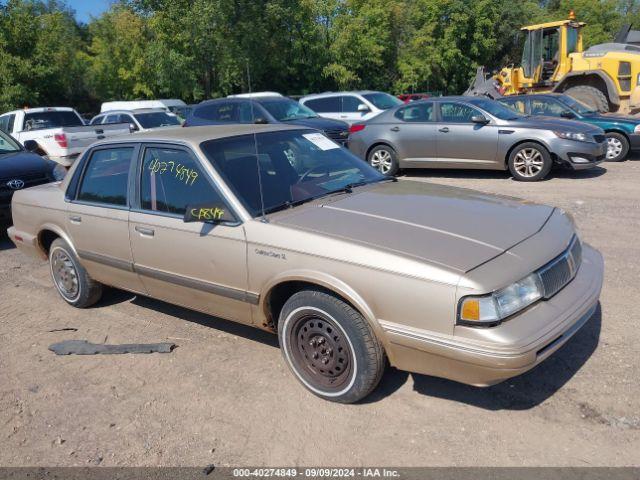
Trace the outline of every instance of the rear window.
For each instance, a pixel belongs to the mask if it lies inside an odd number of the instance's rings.
[[[44,112],[34,112],[25,114],[24,126],[24,130],[30,131],[34,130],[63,127],[71,127],[82,126],[84,125],[80,117],[74,111],[46,111]]]
[[[114,206],[127,206],[127,190],[129,169],[133,153],[133,147],[122,147],[120,148],[101,149],[93,152],[83,175],[77,199],[90,202]]]
[[[386,93],[378,92],[379,93],[364,94],[363,97],[370,102],[379,109],[384,110],[397,106],[404,103],[396,97],[395,97]]]
[[[134,115],[136,119],[144,129],[161,127],[168,126],[177,126],[182,124],[175,114],[171,114],[164,112],[155,112],[151,113],[143,113]]]

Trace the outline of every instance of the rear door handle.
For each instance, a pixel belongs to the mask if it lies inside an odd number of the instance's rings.
[[[153,237],[155,232],[154,229],[139,226],[135,226],[135,229],[140,235]]]
[[[81,223],[82,219],[81,216],[75,215],[70,215],[69,218],[70,222],[76,224]]]
[[[444,133],[448,133],[450,131],[448,127],[442,127],[444,128],[440,128],[439,131],[440,132]]]
[[[393,127],[390,130],[394,132],[397,132],[401,129],[397,126]]]

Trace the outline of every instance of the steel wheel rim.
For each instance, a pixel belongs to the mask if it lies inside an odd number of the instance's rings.
[[[384,174],[388,173],[391,170],[393,161],[390,152],[386,150],[377,150],[372,156],[370,162],[371,166],[375,168]]]
[[[78,296],[79,292],[79,286],[78,275],[75,266],[67,253],[60,249],[56,249],[51,256],[51,270],[54,281],[60,293],[67,299],[72,300]]]
[[[619,139],[612,137],[607,137],[607,146],[606,159],[612,159],[617,158],[621,153],[623,149],[622,143]]]
[[[347,339],[341,330],[330,320],[316,313],[304,313],[296,319],[290,331],[290,343],[293,360],[300,374],[314,386],[327,390],[339,390],[350,380],[353,362],[352,353]]]
[[[524,148],[517,153],[514,160],[514,168],[521,176],[529,178],[537,175],[544,167],[544,159],[540,151],[535,148]]]

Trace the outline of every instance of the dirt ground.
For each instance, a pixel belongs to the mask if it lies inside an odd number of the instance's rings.
[[[569,343],[536,369],[520,377],[484,390],[439,379],[389,370],[375,393],[362,404],[347,406],[321,401],[301,387],[283,364],[275,336],[157,301],[111,290],[95,308],[79,311],[64,304],[52,287],[46,263],[21,255],[4,236],[0,247],[0,466],[146,466],[165,465],[200,466],[208,464],[242,466],[445,466],[536,466],[640,466],[640,158],[582,173],[559,172],[540,184],[516,183],[500,172],[417,171],[404,177],[516,196],[561,207],[574,214],[583,239],[604,252],[606,276],[599,312]],[[46,348],[53,342],[73,338],[112,343],[173,341],[180,346],[170,354],[57,357]],[[49,332],[74,326],[78,332]]]

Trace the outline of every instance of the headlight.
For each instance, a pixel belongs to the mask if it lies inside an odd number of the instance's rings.
[[[505,318],[525,308],[543,297],[543,288],[541,280],[536,272],[513,284],[486,296],[472,296],[461,298],[458,316],[460,323],[478,325],[495,325]]]
[[[560,131],[554,131],[554,133],[557,137],[570,140],[581,141],[591,141],[591,137],[583,133],[566,132]]]
[[[636,125],[634,129],[634,133],[640,133],[640,124]]]
[[[55,182],[56,181],[62,181],[66,175],[67,171],[67,170],[63,165],[57,164],[52,171],[52,176]]]

